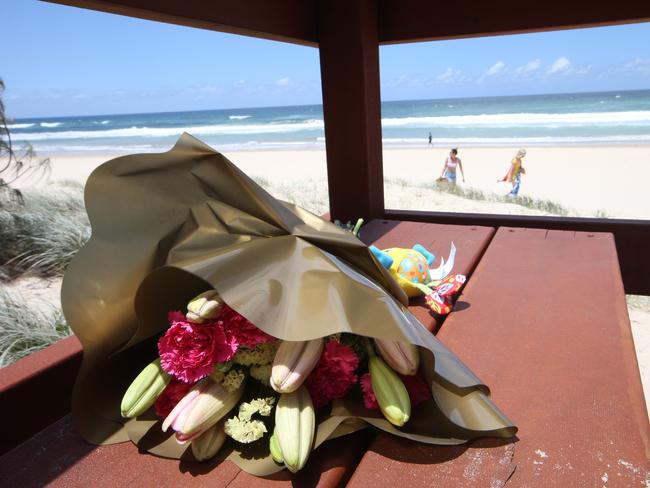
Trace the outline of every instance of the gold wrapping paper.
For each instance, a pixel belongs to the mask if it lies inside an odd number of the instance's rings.
[[[269,334],[285,340],[306,340],[341,332],[410,342],[420,346],[422,369],[434,398],[414,409],[411,420],[402,428],[395,428],[374,411],[366,410],[361,401],[336,401],[329,414],[319,420],[316,445],[332,437],[351,432],[366,424],[416,441],[440,444],[457,444],[481,436],[513,437],[517,429],[489,399],[489,389],[407,311],[407,297],[363,243],[351,234],[298,207],[273,198],[222,155],[185,133],[167,153],[130,155],[113,159],[95,170],[86,184],[86,205],[92,228],[92,237],[69,266],[63,282],[62,300],[65,317],[84,347],[84,357],[73,395],[73,418],[79,433],[91,442],[101,444],[130,440],[154,454],[178,458],[191,456],[191,451],[160,430],[160,422],[150,413],[126,422],[120,417],[120,399],[136,374],[157,355],[156,339],[168,326],[166,315],[172,309],[183,310],[188,300],[206,289],[215,288],[231,307]],[[280,469],[270,458],[266,444],[250,448],[230,441],[222,454],[253,474],[268,475]]]

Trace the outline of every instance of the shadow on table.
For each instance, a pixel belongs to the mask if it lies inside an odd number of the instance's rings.
[[[311,454],[307,467],[301,471],[292,475],[287,469],[267,477],[259,478],[240,470],[235,479],[227,486],[238,487],[249,487],[265,486],[270,482],[285,482],[295,487],[316,486],[344,486],[350,478],[364,453],[374,437],[375,433],[369,428],[343,437],[326,442]],[[223,469],[219,465],[220,461],[214,461],[199,463],[181,462],[179,468],[182,472],[197,476],[209,474],[213,469]],[[232,464],[228,460],[224,463]]]
[[[368,452],[402,463],[413,464],[433,464],[448,463],[464,456],[466,452],[480,450],[490,455],[483,454],[482,457],[495,457],[498,462],[505,456],[510,456],[509,451],[514,451],[514,447],[519,440],[516,436],[510,439],[494,438],[482,438],[459,445],[448,446],[432,445],[414,442],[410,440],[381,433],[369,448]]]

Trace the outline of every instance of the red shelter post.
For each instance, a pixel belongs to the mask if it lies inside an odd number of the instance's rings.
[[[384,212],[379,64],[379,57],[376,2],[372,0],[345,2],[333,0],[319,1],[318,21],[320,58],[327,157],[330,209],[332,218],[348,220],[360,217],[367,219],[382,217]]]

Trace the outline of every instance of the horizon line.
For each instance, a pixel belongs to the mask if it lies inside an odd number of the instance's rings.
[[[28,117],[8,118],[6,123],[9,125],[15,122],[36,119],[48,118],[65,119],[69,118],[102,117],[132,115],[142,115],[192,113],[223,111],[250,110],[255,109],[266,108],[270,109],[275,108],[304,107],[323,107],[322,101],[321,103],[286,105],[268,105],[228,108],[217,108],[194,110],[182,110],[151,112],[104,113],[89,115],[68,115],[64,116],[46,115]],[[520,95],[493,95],[460,97],[403,99],[381,100],[380,103],[406,102],[437,101],[466,100],[492,98],[510,98],[529,97],[551,95],[573,95],[596,94],[650,91],[650,88],[636,89],[606,90],[575,92],[548,92],[532,93]]]

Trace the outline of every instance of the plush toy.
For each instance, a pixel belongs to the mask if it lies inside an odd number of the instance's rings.
[[[425,296],[426,302],[433,311],[443,315],[449,313],[453,306],[452,297],[462,286],[466,282],[466,277],[460,274],[450,275],[455,260],[456,248],[452,242],[449,256],[447,262],[442,257],[440,267],[433,269],[428,268],[435,262],[435,256],[419,244],[414,245],[412,249],[396,248],[380,250],[374,246],[369,247],[377,259],[390,273],[397,281],[409,297]]]

